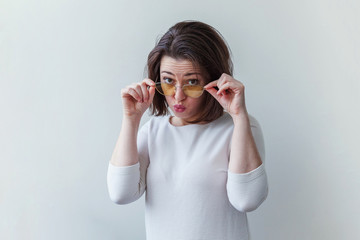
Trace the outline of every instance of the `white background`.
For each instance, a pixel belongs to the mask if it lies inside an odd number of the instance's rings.
[[[224,36],[232,50],[236,77],[245,84],[247,110],[258,119],[263,129],[266,146],[266,164],[270,189],[268,198],[260,208],[249,214],[250,230],[254,240],[360,239],[360,190],[359,159],[360,47],[360,1],[298,0],[211,1],[207,0],[159,1],[111,0],[0,0],[0,235],[0,239],[52,240],[69,239],[145,239],[144,198],[130,205],[121,206],[113,204],[107,195],[106,174],[108,163],[120,129],[122,112],[120,91],[124,86],[143,79],[147,55],[160,35],[176,22],[190,19],[203,21],[217,28]]]

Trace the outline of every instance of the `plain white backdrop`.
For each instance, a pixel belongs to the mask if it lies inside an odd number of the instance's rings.
[[[144,197],[132,204],[123,206],[113,204],[108,197],[106,183],[106,171],[121,125],[122,108],[120,90],[127,85],[143,79],[147,55],[161,34],[178,21],[187,20],[200,20],[212,25],[222,33],[232,50],[236,78],[245,84],[247,110],[262,124],[266,147],[266,164],[270,190],[268,198],[260,208],[248,215],[252,240],[360,239],[359,207],[360,197],[359,129],[360,77],[360,2],[355,0],[277,0],[233,1],[185,0],[181,1],[67,0],[0,0],[0,239],[9,240],[112,239],[145,239],[144,212]]]

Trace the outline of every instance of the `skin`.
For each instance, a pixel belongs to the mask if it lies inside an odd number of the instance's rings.
[[[175,116],[171,118],[170,122],[176,126],[181,126],[189,124],[190,120],[194,120],[198,117],[199,109],[203,106],[204,94],[198,98],[193,98],[189,97],[182,91],[181,86],[186,84],[198,82],[196,83],[199,85],[205,86],[205,80],[202,74],[200,69],[196,69],[190,61],[184,60],[177,60],[167,56],[165,56],[161,59],[160,68],[160,78],[162,81],[166,80],[177,86],[175,94],[172,96],[165,96],[167,102],[170,108]],[[178,112],[174,109],[174,105],[181,105],[186,108],[184,112]]]
[[[252,135],[249,118],[246,108],[244,95],[245,87],[241,82],[226,74],[222,74],[220,78],[207,84],[204,89],[210,93],[223,107],[231,116],[234,122],[234,128],[232,139],[231,152],[229,162],[229,171],[235,173],[245,173],[253,170],[262,164],[262,162]],[[133,84],[121,90],[121,94],[123,102],[123,118],[121,131],[111,158],[111,163],[116,166],[129,166],[138,163],[138,155],[136,142],[140,121],[143,114],[150,105],[153,99],[155,92],[155,84],[153,80],[145,78],[142,82]],[[184,60],[174,59],[165,55],[161,60],[160,67],[161,80],[173,81],[177,87],[175,94],[172,96],[166,96],[166,100],[174,114],[170,121],[173,126],[181,126],[189,124],[189,121],[196,119],[203,102],[203,95],[198,98],[192,98],[185,95],[180,86],[188,84],[190,80],[197,79],[202,86],[205,82],[203,74],[190,74],[193,73],[200,73],[199,69],[194,68],[190,61]],[[176,104],[182,105],[186,108],[184,112],[176,112],[174,108]],[[217,91],[214,87],[218,87]]]

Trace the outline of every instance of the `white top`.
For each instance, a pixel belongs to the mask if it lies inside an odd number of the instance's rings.
[[[193,124],[182,126],[174,126],[169,123],[169,116],[159,117],[154,117],[141,128],[138,134],[138,149],[140,157],[139,163],[125,167],[119,167],[109,164],[107,180],[110,197],[113,201],[119,204],[131,203],[139,198],[146,192],[145,201],[146,240],[249,240],[249,233],[246,212],[256,209],[266,198],[268,191],[265,169],[263,164],[253,171],[242,174],[231,173],[228,169],[228,165],[233,127],[232,117],[226,112],[222,117],[208,124]],[[255,118],[249,115],[252,133],[262,160],[264,161],[264,145],[261,128]]]

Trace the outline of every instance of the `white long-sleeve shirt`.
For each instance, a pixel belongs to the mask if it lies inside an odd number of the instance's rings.
[[[169,121],[169,116],[159,117],[154,117],[140,129],[137,140],[139,156],[139,162],[133,166],[119,167],[109,164],[107,180],[110,199],[119,204],[126,204],[137,200],[145,191],[145,214],[146,240],[245,240],[249,239],[248,225],[246,212],[256,209],[266,198],[268,191],[267,180],[264,163],[252,171],[244,174],[233,173],[228,170],[233,124],[231,116],[225,113],[222,117],[208,124],[193,124],[182,126],[172,126]],[[264,145],[261,127],[255,118],[249,115],[252,133],[262,160],[264,162]]]

